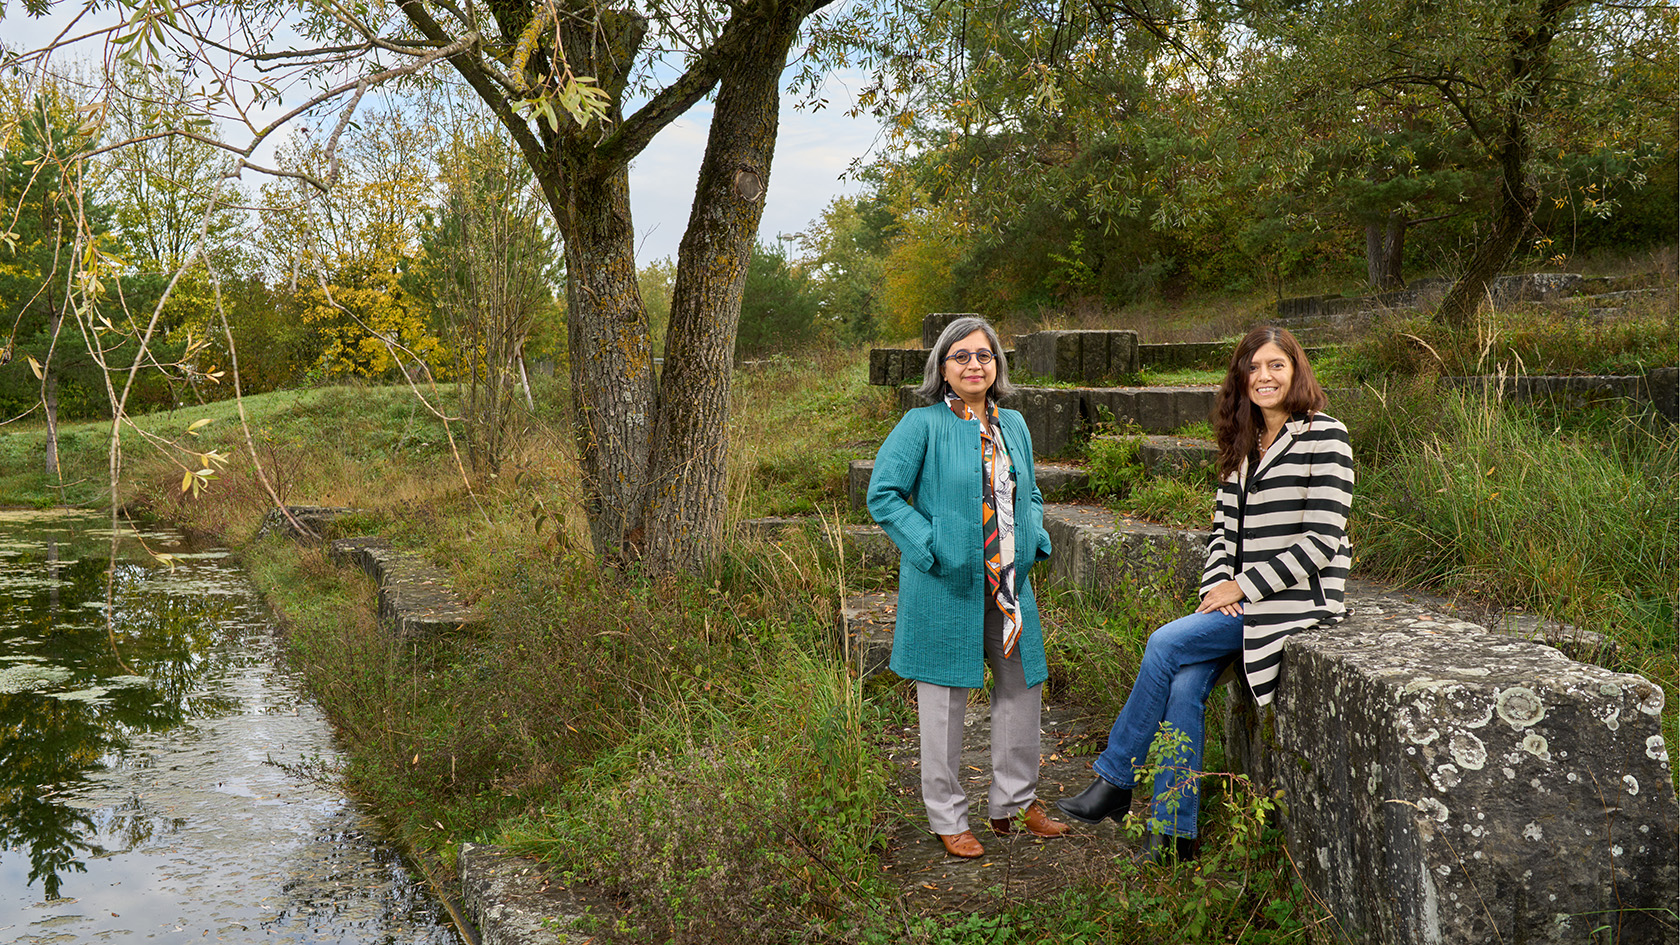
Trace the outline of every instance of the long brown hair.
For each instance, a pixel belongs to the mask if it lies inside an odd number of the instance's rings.
[[[1304,411],[1322,411],[1327,405],[1327,397],[1315,376],[1299,341],[1285,328],[1274,326],[1260,326],[1251,330],[1239,343],[1233,353],[1226,376],[1219,390],[1212,419],[1218,445],[1220,478],[1227,477],[1238,469],[1243,459],[1253,457],[1257,452],[1263,417],[1260,409],[1248,397],[1248,379],[1253,358],[1260,348],[1269,343],[1276,344],[1291,361],[1293,373],[1292,383],[1280,406],[1292,414]]]

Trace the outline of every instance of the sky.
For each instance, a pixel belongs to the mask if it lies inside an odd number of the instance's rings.
[[[841,179],[854,159],[869,154],[876,143],[878,124],[874,117],[847,118],[843,112],[856,95],[858,76],[831,75],[823,94],[831,104],[821,111],[796,111],[793,96],[783,96],[777,146],[771,170],[759,236],[762,243],[806,229],[835,196],[859,192],[857,183]],[[704,150],[711,106],[705,101],[662,132],[631,167],[632,214],[638,237],[638,263],[643,264],[675,255],[692,205],[700,160]],[[788,249],[797,255],[797,245],[789,243]]]
[[[802,97],[783,95],[776,153],[773,160],[759,236],[764,243],[807,229],[835,196],[858,193],[860,186],[843,178],[853,160],[868,155],[877,142],[878,122],[871,116],[848,118],[845,113],[863,79],[859,74],[831,73],[819,95],[829,103],[823,110],[797,109]],[[710,119],[712,103],[704,100],[661,132],[631,166],[632,217],[637,234],[637,258],[639,266],[675,256],[687,222]],[[0,34],[12,50],[43,47],[83,6],[75,0],[63,1],[44,19],[25,16],[20,0],[0,0],[5,16],[0,22]],[[75,46],[72,59],[102,55],[92,42]],[[264,178],[247,172],[243,179],[247,191],[255,192]],[[272,163],[271,145],[252,157],[260,164]],[[84,18],[76,33],[84,32],[91,18]],[[797,244],[787,243],[788,250],[797,255]],[[108,23],[115,16],[108,12],[103,16]]]

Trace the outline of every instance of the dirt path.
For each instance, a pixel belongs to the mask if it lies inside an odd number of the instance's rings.
[[[928,827],[920,798],[919,743],[914,725],[901,729],[888,751],[895,765],[898,804],[888,848],[882,856],[883,869],[903,890],[907,906],[920,914],[968,910],[1050,894],[1080,877],[1108,872],[1118,862],[1140,855],[1142,845],[1123,834],[1111,820],[1094,827],[1071,821],[1074,831],[1058,839],[1040,839],[1020,830],[1006,837],[991,833],[986,801],[990,780],[989,705],[969,705],[963,756],[972,828],[987,852],[973,861],[950,857]],[[1082,791],[1092,778],[1091,755],[1070,756],[1074,746],[1105,736],[1109,720],[1097,720],[1076,709],[1046,706],[1042,718],[1043,740],[1039,795],[1057,819],[1068,820],[1054,806],[1054,800]]]

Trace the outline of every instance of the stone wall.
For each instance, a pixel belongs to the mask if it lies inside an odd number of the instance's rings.
[[[1284,831],[1301,878],[1352,941],[1379,943],[1506,943],[1658,942],[1678,907],[1676,797],[1660,726],[1663,690],[1643,678],[1572,661],[1551,647],[1486,632],[1474,625],[1380,601],[1363,603],[1339,626],[1297,635],[1286,646],[1278,698],[1264,713],[1237,699],[1227,726],[1228,760],[1286,795]]]
[[[1039,376],[1059,381],[1088,383],[1135,373],[1139,368],[1138,340],[1136,331],[1089,330],[1085,331],[1040,331],[1018,338],[1019,367]]]
[[[1642,375],[1526,376],[1504,376],[1442,377],[1439,382],[1443,387],[1484,393],[1497,390],[1500,397],[1518,401],[1542,400],[1573,407],[1589,406],[1623,400],[1643,405],[1672,421],[1680,422],[1680,369],[1663,367],[1653,369]]]

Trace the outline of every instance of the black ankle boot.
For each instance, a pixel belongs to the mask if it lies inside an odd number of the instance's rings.
[[[1107,817],[1119,822],[1126,816],[1132,804],[1132,789],[1118,787],[1099,777],[1078,796],[1056,800],[1057,807],[1074,819],[1087,824],[1099,824]]]
[[[1199,839],[1195,838],[1164,835],[1152,832],[1148,840],[1147,856],[1152,862],[1165,865],[1175,860],[1180,863],[1190,863],[1197,859],[1199,852]]]

